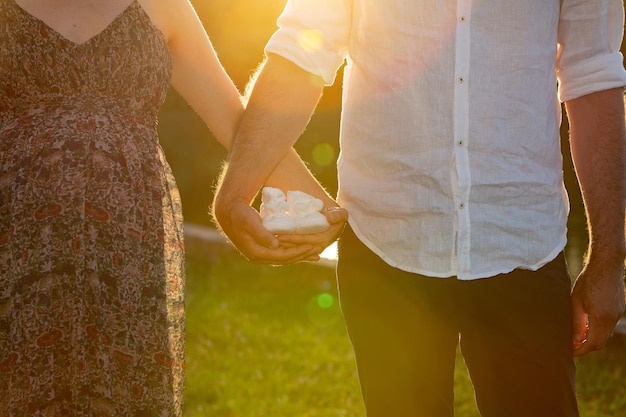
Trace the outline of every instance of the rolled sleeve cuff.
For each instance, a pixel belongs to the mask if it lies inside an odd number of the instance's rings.
[[[301,31],[295,29],[281,28],[273,34],[265,48],[265,53],[271,53],[279,55],[297,65],[301,68],[313,74],[321,77],[324,81],[325,85],[332,85],[336,77],[337,71],[343,62],[344,56],[332,52],[332,49],[324,47],[324,39],[320,38],[314,33],[308,36]]]
[[[577,63],[566,68],[562,68],[557,71],[557,75],[559,80],[559,98],[562,103],[591,93],[602,91],[614,88],[626,86],[626,72],[623,65],[623,55],[619,52],[615,52]]]

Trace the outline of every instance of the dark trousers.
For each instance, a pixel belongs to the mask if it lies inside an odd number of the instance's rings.
[[[431,278],[405,272],[388,265],[358,240],[348,226],[339,243],[339,257],[337,272],[341,306],[355,353],[360,383],[368,417],[453,417],[453,380],[456,351],[459,343],[473,383],[477,403],[482,417],[578,417],[575,393],[575,369],[572,351],[570,280],[563,254],[537,271],[519,270],[486,279],[463,281],[453,278]]]

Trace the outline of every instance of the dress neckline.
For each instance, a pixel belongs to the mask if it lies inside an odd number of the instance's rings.
[[[79,47],[87,45],[95,41],[116,26],[117,22],[121,20],[128,12],[138,4],[136,0],[134,0],[130,3],[119,13],[101,30],[89,38],[82,42],[77,42],[70,39],[43,20],[29,12],[22,7],[14,0],[11,1],[20,12],[38,23],[42,24],[59,38],[68,43],[76,47]]]

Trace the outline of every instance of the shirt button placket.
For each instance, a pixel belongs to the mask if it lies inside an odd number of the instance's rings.
[[[454,140],[455,166],[457,182],[454,192],[454,198],[457,215],[457,237],[456,241],[457,249],[457,267],[460,274],[469,274],[470,264],[469,252],[470,248],[470,233],[469,196],[471,185],[470,160],[468,144],[469,136],[469,83],[468,79],[470,66],[470,30],[471,0],[458,0],[457,5],[457,15],[455,63],[454,78]]]

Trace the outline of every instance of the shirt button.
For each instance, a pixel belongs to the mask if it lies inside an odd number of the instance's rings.
[[[464,145],[464,141],[462,140],[458,140],[457,144],[459,145],[457,146],[462,146]]]
[[[464,22],[465,20],[465,16],[461,16],[459,19],[460,22]]]
[[[459,206],[460,209],[464,209],[465,208],[465,204],[464,203],[460,203]]]
[[[465,82],[465,81],[464,77],[459,77],[458,80],[459,83],[461,84]]]

